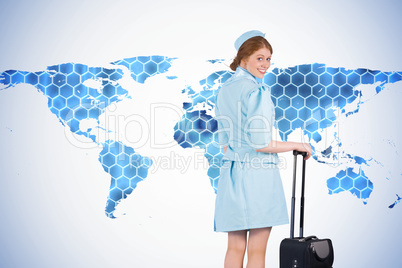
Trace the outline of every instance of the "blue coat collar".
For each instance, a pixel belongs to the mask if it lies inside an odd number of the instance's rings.
[[[259,85],[263,85],[261,83],[261,81],[258,81],[256,77],[252,75],[249,71],[239,66],[238,66],[234,75],[233,76],[234,79],[243,77],[252,80],[255,84]],[[260,80],[262,79],[258,79]]]

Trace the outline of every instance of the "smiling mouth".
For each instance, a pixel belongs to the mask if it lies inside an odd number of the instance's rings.
[[[265,72],[268,70],[266,69],[257,69],[260,73],[265,74]]]

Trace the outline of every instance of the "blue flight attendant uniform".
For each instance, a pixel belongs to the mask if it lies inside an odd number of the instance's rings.
[[[257,152],[254,150],[266,147],[272,139],[272,129],[275,116],[274,106],[269,89],[259,84],[254,76],[242,67],[238,67],[235,73],[221,88],[216,98],[215,114],[218,125],[218,134],[219,144],[228,148],[223,158],[218,185],[215,207],[214,230],[218,232],[224,232],[267,227],[284,224],[289,222],[283,187],[278,168],[279,159],[277,154]]]

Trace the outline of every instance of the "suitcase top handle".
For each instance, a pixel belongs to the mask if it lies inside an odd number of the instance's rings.
[[[307,152],[302,152],[295,150],[293,150],[293,155],[303,155],[301,156],[306,157],[307,156]]]

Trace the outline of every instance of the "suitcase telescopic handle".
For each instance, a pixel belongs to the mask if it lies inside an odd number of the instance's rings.
[[[307,156],[307,152],[303,152],[295,150],[293,150],[293,155],[297,155],[295,156],[299,155],[303,155],[301,156],[305,157]]]
[[[303,237],[304,217],[304,202],[305,180],[305,174],[306,160],[304,159],[307,155],[307,153],[294,150],[293,152],[294,158],[293,184],[292,191],[291,215],[290,230],[290,238],[293,239],[294,237],[295,206],[295,198],[296,178],[297,162],[297,158],[298,154],[303,156],[302,177],[301,193],[300,214],[300,222],[299,237]]]

